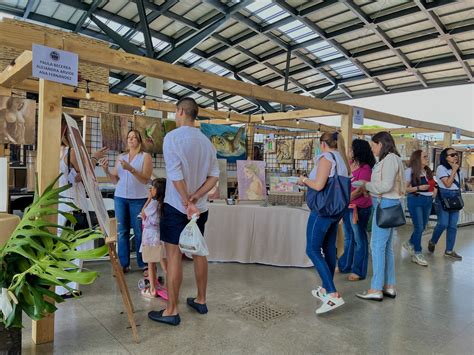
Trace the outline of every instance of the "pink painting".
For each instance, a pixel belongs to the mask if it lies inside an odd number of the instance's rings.
[[[266,197],[265,168],[266,164],[264,161],[238,160],[237,163],[237,170],[238,190],[239,200],[264,200]]]

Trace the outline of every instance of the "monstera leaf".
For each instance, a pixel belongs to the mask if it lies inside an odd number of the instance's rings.
[[[21,316],[23,311],[32,319],[37,320],[56,310],[53,300],[59,303],[64,300],[53,291],[55,286],[62,286],[69,290],[74,291],[67,284],[72,281],[81,284],[91,284],[98,276],[97,272],[82,270],[71,261],[75,259],[93,259],[107,255],[107,245],[91,250],[76,250],[80,245],[92,240],[103,238],[103,233],[89,229],[75,231],[70,227],[63,227],[51,221],[56,215],[61,214],[73,225],[77,222],[71,213],[58,211],[57,207],[59,203],[64,203],[76,209],[70,201],[59,194],[71,187],[54,188],[57,179],[40,195],[36,194],[32,205],[25,210],[24,216],[4,247],[0,247],[0,322],[4,323],[6,327],[15,326],[21,326]],[[55,228],[62,227],[61,238],[57,236]]]

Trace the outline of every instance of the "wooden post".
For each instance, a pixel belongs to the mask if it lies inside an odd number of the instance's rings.
[[[443,148],[446,148],[451,147],[452,143],[452,133],[450,132],[448,133],[444,133],[443,140]]]
[[[346,148],[346,154],[348,154],[350,147],[352,143],[353,130],[352,111],[351,107],[347,115],[341,115],[341,133],[343,137]],[[338,227],[337,244],[337,254],[339,258],[344,252],[344,235],[341,223]]]
[[[38,143],[37,166],[39,192],[42,193],[45,189],[59,174],[59,164],[61,137],[61,125],[62,103],[61,84],[40,79],[39,88],[39,108],[38,131]],[[42,344],[54,341],[54,314],[49,314],[40,321],[33,321],[32,326],[32,337],[35,344]],[[57,219],[57,216],[52,217]]]
[[[250,124],[248,125],[247,134],[247,145],[248,143],[247,150],[247,159],[252,160],[253,160],[254,146],[255,124]]]

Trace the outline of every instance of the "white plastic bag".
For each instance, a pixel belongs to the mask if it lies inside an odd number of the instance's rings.
[[[180,234],[179,245],[181,252],[187,255],[192,255],[205,256],[209,255],[208,248],[202,235],[197,224],[198,217],[197,214],[194,214],[191,220]]]

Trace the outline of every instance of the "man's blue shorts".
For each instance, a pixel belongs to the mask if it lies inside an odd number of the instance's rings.
[[[161,241],[171,244],[178,245],[180,236],[181,233],[189,222],[187,215],[181,212],[170,205],[165,203],[164,206],[163,216],[161,217],[160,224],[160,237]],[[208,218],[208,211],[200,214],[197,224],[204,237],[205,224]]]

